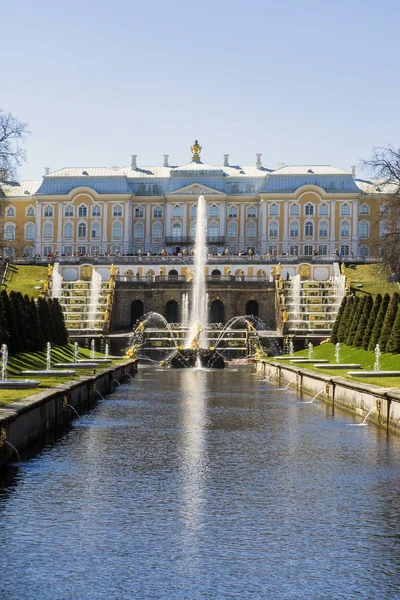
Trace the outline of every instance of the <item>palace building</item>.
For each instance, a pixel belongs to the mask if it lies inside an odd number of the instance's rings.
[[[262,164],[261,154],[256,154],[255,165],[245,166],[230,163],[229,155],[225,154],[221,165],[208,165],[201,160],[201,148],[197,142],[191,147],[192,159],[187,165],[175,166],[169,165],[169,155],[164,155],[163,166],[141,166],[134,154],[128,167],[94,168],[83,167],[65,168],[52,172],[48,168],[40,181],[20,181],[3,188],[3,245],[7,254],[18,256],[129,254],[192,251],[196,225],[197,197],[204,194],[207,204],[207,241],[209,252],[215,254],[226,252],[233,254],[250,250],[255,254],[290,254],[304,257],[316,255],[330,257],[334,252],[346,256],[372,256],[384,222],[379,220],[383,193],[372,182],[356,179],[354,169],[347,171],[331,166],[292,166],[281,164],[276,168]]]

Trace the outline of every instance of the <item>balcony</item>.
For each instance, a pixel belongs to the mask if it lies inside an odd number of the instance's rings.
[[[195,242],[195,238],[190,236],[175,236],[171,237],[165,237],[165,245],[171,245],[194,244]],[[206,243],[209,245],[215,244],[216,245],[225,245],[225,236],[207,236]]]

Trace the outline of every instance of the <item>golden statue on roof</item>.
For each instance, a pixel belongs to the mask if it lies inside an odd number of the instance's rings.
[[[200,161],[200,154],[202,149],[202,145],[201,147],[196,139],[195,142],[193,146],[191,146],[192,157],[192,161]]]

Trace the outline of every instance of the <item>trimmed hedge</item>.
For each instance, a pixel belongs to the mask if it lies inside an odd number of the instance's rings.
[[[331,343],[336,344],[338,341],[338,333],[341,321],[347,302],[347,296],[344,296],[341,303],[335,322],[332,329],[330,341]]]
[[[378,343],[382,352],[386,352],[387,345],[388,343],[393,326],[395,320],[400,297],[399,293],[395,292],[392,296],[386,313]]]
[[[375,321],[369,343],[368,350],[373,351],[376,345],[379,341],[385,317],[390,301],[390,294],[385,294],[383,298]]]
[[[373,304],[372,310],[368,318],[368,319],[362,342],[362,347],[364,350],[368,350],[369,344],[373,329],[382,301],[382,295],[378,293]]]
[[[363,309],[361,314],[359,320],[356,333],[353,340],[353,345],[358,348],[361,348],[363,343],[363,338],[366,330],[369,317],[373,308],[373,304],[374,304],[372,296],[368,295],[369,296],[364,297]]]

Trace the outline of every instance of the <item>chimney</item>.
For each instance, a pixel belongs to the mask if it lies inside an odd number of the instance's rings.
[[[165,154],[164,157],[164,161],[163,166],[165,167],[169,167],[169,155]]]
[[[223,155],[224,157],[224,161],[223,165],[225,166],[229,166],[229,154],[225,154]]]
[[[136,158],[137,160],[137,155],[131,155],[131,169],[133,170],[137,170],[137,165]]]
[[[48,175],[49,175],[50,171],[50,167],[45,167],[45,176]]]
[[[284,167],[285,167],[285,163],[283,162],[278,162],[277,165],[278,169],[280,169]]]
[[[262,154],[256,154],[256,167],[257,169],[261,169],[262,168],[261,159]]]
[[[352,166],[351,167],[352,174],[355,178],[356,174],[356,166],[354,165]]]

